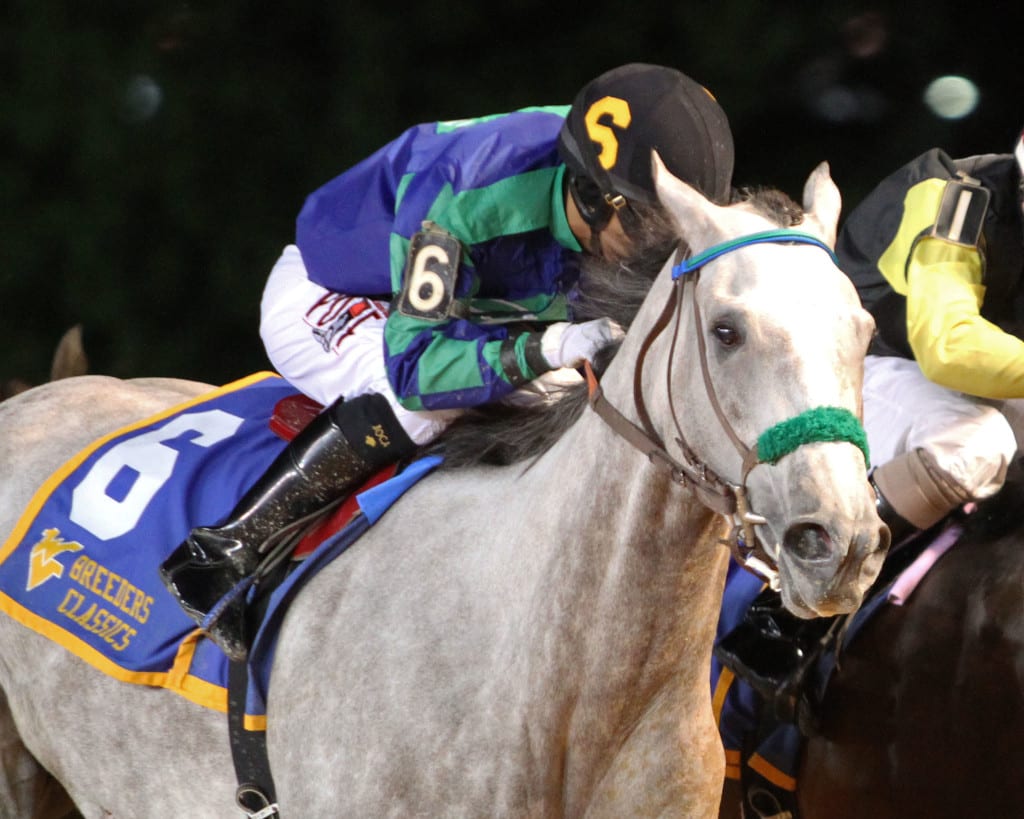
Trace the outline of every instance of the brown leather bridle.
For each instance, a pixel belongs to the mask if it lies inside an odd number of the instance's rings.
[[[681,244],[677,250],[673,266],[673,286],[663,310],[642,342],[634,370],[633,397],[639,425],[632,422],[608,402],[589,363],[586,367],[590,406],[615,432],[647,456],[654,465],[668,469],[671,480],[687,489],[706,507],[732,520],[731,532],[723,541],[740,564],[778,588],[778,553],[766,549],[754,528],[767,523],[766,519],[751,509],[747,497],[747,480],[752,469],[760,463],[773,463],[796,446],[771,459],[760,457],[758,444],[749,447],[739,436],[721,407],[709,370],[706,344],[696,290],[701,269],[710,261],[733,250],[764,242],[809,244],[827,251],[835,262],[834,252],[816,236],[792,230],[782,229],[756,233],[716,245],[690,259],[686,257],[687,249]],[[683,290],[688,282],[692,283],[691,300],[700,365],[705,390],[718,421],[742,458],[742,474],[739,483],[728,482],[715,473],[687,443],[680,426],[671,390],[671,376],[682,313]],[[675,442],[681,452],[681,459],[674,458],[666,449],[663,439],[654,428],[647,410],[642,388],[644,361],[654,341],[674,320],[674,330],[666,373],[670,412],[676,432]],[[835,430],[826,437],[815,437],[800,441],[797,445],[815,440],[852,440],[848,433]]]

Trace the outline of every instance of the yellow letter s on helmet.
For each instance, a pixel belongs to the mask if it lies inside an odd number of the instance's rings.
[[[607,114],[611,119],[611,124],[623,129],[628,128],[632,120],[630,108],[627,101],[617,97],[605,96],[592,104],[584,116],[588,137],[600,145],[598,160],[601,166],[607,170],[613,168],[617,162],[619,145],[617,136],[610,126],[600,122],[601,117]]]

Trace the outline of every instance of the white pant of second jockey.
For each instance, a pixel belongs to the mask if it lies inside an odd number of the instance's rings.
[[[375,392],[388,400],[398,421],[412,440],[419,445],[431,442],[460,414],[460,410],[412,411],[403,407],[394,395],[387,378],[384,359],[384,329],[389,304],[362,297],[345,295],[324,288],[310,281],[298,248],[289,244],[270,273],[262,298],[260,332],[268,357],[276,371],[307,396],[326,406],[341,397],[348,399]],[[514,392],[508,401],[526,403],[544,400],[549,391],[582,380],[576,369],[565,368],[548,373]]]
[[[864,398],[864,418],[873,468],[892,464],[909,453],[921,453],[944,477],[942,493],[949,509],[961,501],[990,497],[1002,487],[1008,467],[1024,438],[1024,400],[994,401],[971,396],[943,387],[928,380],[914,361],[904,358],[868,356],[865,363]],[[934,523],[933,516],[912,500],[904,499],[900,484],[911,483],[911,472],[897,471],[887,486],[880,486],[894,507],[912,523],[923,528]],[[932,497],[930,505],[938,515],[944,500]],[[909,517],[903,510],[908,508],[912,510]]]

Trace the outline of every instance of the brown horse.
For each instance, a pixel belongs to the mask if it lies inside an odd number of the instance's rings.
[[[884,605],[843,652],[823,704],[821,733],[806,742],[796,790],[802,819],[902,818],[1007,817],[1024,815],[1024,554],[1020,515],[1024,502],[1024,470],[1017,463],[1003,490],[966,519],[961,540],[938,561],[904,606]]]

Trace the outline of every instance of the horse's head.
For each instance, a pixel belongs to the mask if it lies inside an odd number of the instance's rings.
[[[671,176],[655,157],[656,176],[660,197],[678,224],[681,239],[692,252],[688,262],[671,261],[655,285],[638,323],[650,327],[662,305],[675,299],[678,305],[667,331],[658,334],[640,363],[651,422],[679,460],[711,471],[738,492],[739,554],[745,554],[755,536],[764,562],[777,565],[784,603],[796,614],[826,616],[855,609],[880,568],[889,537],[875,512],[875,497],[867,478],[867,447],[860,421],[863,360],[874,326],[849,279],[837,268],[832,253],[841,199],[824,163],[811,174],[804,189],[804,220],[791,229],[758,205],[756,197],[727,207],[716,206],[692,188]]]

